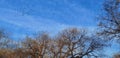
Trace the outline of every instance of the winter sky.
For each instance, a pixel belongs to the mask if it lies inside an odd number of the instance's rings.
[[[28,32],[31,32],[46,31],[52,34],[53,34],[65,28],[70,27],[86,27],[92,29],[94,29],[96,27],[96,23],[95,19],[99,12],[103,1],[101,0],[0,0],[0,27],[1,27],[8,30],[10,32],[11,32],[14,37],[14,38],[23,36],[30,33]]]
[[[0,28],[2,28],[10,32],[10,33],[13,37],[14,38],[24,37],[26,35],[32,34],[32,33],[40,31],[46,31],[50,33],[50,34],[54,34],[61,30],[65,28],[72,27],[86,27],[90,29],[91,30],[97,27],[97,21],[95,20],[99,13],[100,13],[102,6],[102,4],[104,0],[0,0]],[[113,52],[109,52],[110,50],[107,51],[107,53],[112,54],[112,53],[117,50],[113,48]]]

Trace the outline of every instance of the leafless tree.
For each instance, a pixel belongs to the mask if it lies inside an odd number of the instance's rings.
[[[89,34],[87,30],[83,29],[71,28],[67,29],[66,29],[62,31],[58,34],[55,36],[51,37],[46,33],[39,34],[35,36],[32,37],[28,36],[23,40],[19,46],[13,49],[0,49],[0,57],[3,58],[70,58],[68,57],[75,58],[81,58],[85,57],[90,58],[94,58],[92,57],[96,58],[100,56],[99,54],[102,54],[98,51],[100,51],[106,46],[103,40],[96,35],[97,34],[93,35]]]
[[[46,51],[47,48],[49,37],[47,34],[43,34],[41,35],[40,35],[34,38],[27,37],[26,41],[23,42],[23,47],[26,51],[26,53],[27,53],[29,57],[34,58],[44,58],[45,55],[47,50]]]
[[[10,43],[10,38],[8,36],[7,32],[6,32],[2,29],[0,29],[0,48],[7,48],[9,43]]]
[[[99,21],[100,19],[99,23],[100,29],[100,33],[98,33],[104,35],[102,36],[107,36],[109,40],[110,39],[117,38],[119,39],[120,37],[119,33],[120,35],[120,1],[118,0],[105,0],[105,2],[103,4],[103,11],[101,15],[99,17]],[[102,32],[101,33],[101,31],[102,31]]]
[[[97,35],[92,36],[88,34],[86,30],[82,29],[78,30],[77,28],[71,28],[69,29],[64,30],[60,33],[59,37],[60,35],[59,39],[61,39],[58,41],[62,40],[62,44],[61,44],[63,49],[63,47],[66,47],[65,52],[63,51],[61,52],[66,53],[63,55],[67,55],[66,58],[69,56],[71,56],[71,58],[75,58],[77,56],[78,57],[79,55],[79,58],[88,57],[97,57],[100,55],[96,54],[100,51],[99,50],[103,49],[104,45],[105,47],[106,45],[103,40],[97,37]],[[59,51],[61,51],[60,49]]]

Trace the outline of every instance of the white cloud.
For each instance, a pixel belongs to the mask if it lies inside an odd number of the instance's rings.
[[[17,26],[28,29],[36,31],[42,31],[40,30],[48,31],[46,30],[51,31],[55,30],[53,31],[57,30],[56,31],[62,28],[68,27],[67,26],[67,25],[56,22],[51,20],[38,17],[27,15],[23,15],[20,13],[16,11],[8,9],[5,9],[1,8],[0,11],[0,21],[3,21]]]

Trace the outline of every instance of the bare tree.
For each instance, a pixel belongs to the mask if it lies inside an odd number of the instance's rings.
[[[98,57],[99,55],[100,54],[96,54],[100,51],[98,50],[102,50],[105,45],[106,47],[106,45],[103,40],[97,37],[96,35],[92,36],[89,34],[88,34],[86,30],[82,29],[78,30],[77,28],[70,28],[72,29],[67,29],[62,31],[59,36],[61,37],[59,39],[63,41],[61,42],[64,43],[64,47],[66,47],[65,52],[64,51],[62,48],[63,51],[61,52],[66,53],[63,55],[67,55],[66,58],[70,56],[72,57],[70,58],[75,58],[76,56],[80,58],[87,57]],[[63,44],[62,45],[63,48]],[[61,51],[60,49],[59,51]]]
[[[98,54],[102,54],[100,52],[106,45],[103,40],[96,35],[97,34],[93,35],[89,34],[88,31],[84,29],[70,28],[71,29],[66,29],[62,31],[58,34],[56,35],[58,36],[51,37],[46,33],[39,34],[36,36],[31,37],[27,36],[21,43],[19,47],[12,49],[0,49],[0,57],[3,58],[70,58],[68,57],[75,58],[81,58],[85,57],[90,58],[94,58],[92,57],[96,58],[100,56],[100,57],[102,56]]]
[[[9,43],[10,43],[10,38],[8,36],[7,32],[6,32],[2,29],[0,29],[0,48],[7,48]]]
[[[46,53],[47,46],[49,38],[50,37],[46,34],[41,34],[43,35],[40,35],[34,38],[27,37],[26,41],[23,42],[23,47],[26,51],[26,53],[27,53],[29,57],[34,58],[44,58],[44,57]]]
[[[99,33],[103,35],[103,36],[107,36],[109,40],[110,39],[117,38],[119,39],[120,37],[119,33],[120,35],[120,1],[118,0],[105,0],[105,1],[103,5],[103,12],[100,16],[99,18],[100,22],[99,21],[100,31],[103,31],[101,32]]]
[[[10,58],[11,56],[12,58],[12,53],[14,52],[10,49],[10,45],[9,47],[11,41],[9,37],[7,32],[3,29],[0,29],[0,58],[8,58],[8,54]]]
[[[99,23],[100,28],[99,32],[100,30],[99,35],[103,35],[102,36],[106,38],[104,39],[111,40],[112,39],[117,40],[118,43],[120,43],[120,0],[106,0],[103,4],[103,11],[101,15],[99,17],[100,22]],[[118,54],[116,56],[115,54],[113,58],[119,58]]]

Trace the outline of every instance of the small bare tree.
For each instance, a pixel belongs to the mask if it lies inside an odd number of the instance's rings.
[[[34,38],[31,38],[27,37],[26,41],[23,42],[23,47],[26,51],[26,53],[27,53],[29,57],[34,58],[44,58],[45,55],[47,51],[47,47],[49,39],[49,36],[47,34],[44,34],[40,35]]]

